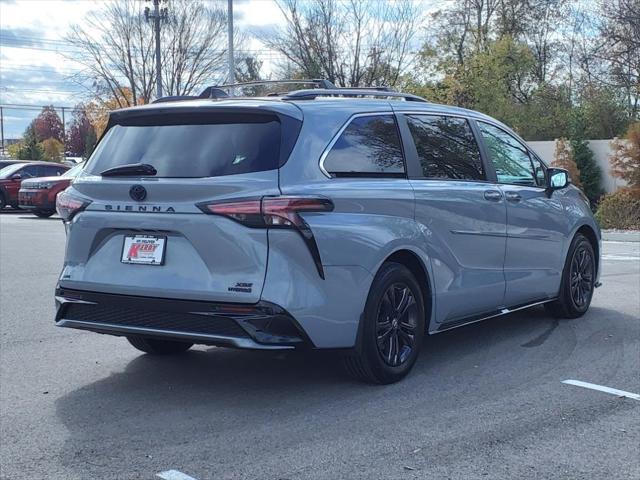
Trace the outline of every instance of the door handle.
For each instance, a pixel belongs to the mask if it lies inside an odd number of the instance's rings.
[[[496,190],[488,190],[484,192],[484,198],[489,201],[499,202],[502,198],[502,195],[500,191]]]
[[[521,196],[517,193],[512,191],[505,193],[506,200],[512,202],[516,203],[520,201],[521,200]]]

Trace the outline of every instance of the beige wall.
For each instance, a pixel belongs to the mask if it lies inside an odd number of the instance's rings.
[[[594,158],[601,169],[602,175],[602,185],[605,191],[609,193],[615,191],[618,187],[626,185],[623,180],[612,177],[610,173],[610,166],[608,158],[611,151],[610,144],[611,140],[591,140],[587,143],[594,154]],[[531,141],[527,142],[536,153],[548,164],[552,163],[554,159],[555,145],[556,141]]]

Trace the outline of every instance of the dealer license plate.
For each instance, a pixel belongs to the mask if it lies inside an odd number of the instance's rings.
[[[148,265],[163,265],[164,261],[166,245],[166,237],[147,235],[128,235],[124,237],[124,242],[121,261],[122,263]]]

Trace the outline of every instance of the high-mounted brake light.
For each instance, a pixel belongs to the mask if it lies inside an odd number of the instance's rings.
[[[225,216],[251,228],[290,228],[295,230],[301,235],[311,254],[320,276],[324,280],[324,273],[318,248],[312,231],[300,214],[307,212],[328,212],[333,210],[334,206],[330,199],[322,197],[290,196],[278,196],[270,197],[266,196],[261,199],[253,199],[225,202],[215,202],[198,204],[199,208],[205,213]]]
[[[66,191],[66,190],[59,193],[56,198],[56,210],[64,222],[68,222],[78,213],[86,208],[91,202],[87,200],[76,197]]]

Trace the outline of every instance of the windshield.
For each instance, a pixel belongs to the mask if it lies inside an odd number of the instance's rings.
[[[70,178],[74,178],[81,172],[84,167],[85,163],[83,162],[76,165],[64,173],[61,177]]]
[[[136,119],[136,125],[115,125],[107,132],[89,161],[86,170],[90,175],[99,175],[107,169],[130,164],[150,164],[157,170],[156,177],[211,177],[269,170],[278,168],[280,154],[281,130],[279,121],[273,116],[260,116],[239,118],[226,116],[197,123],[188,118],[180,119]],[[176,124],[166,124],[172,121]]]
[[[24,164],[22,163],[18,163],[16,164],[10,165],[0,169],[0,179],[6,179],[10,177],[11,175],[24,166]]]

